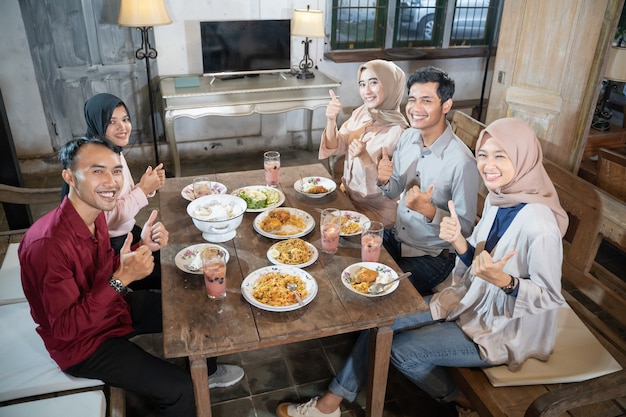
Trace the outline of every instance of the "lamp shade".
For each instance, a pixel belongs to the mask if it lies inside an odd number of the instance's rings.
[[[118,24],[122,26],[140,27],[166,25],[173,23],[167,12],[163,0],[121,0],[120,11],[118,19]]]
[[[294,16],[292,21],[291,34],[294,36],[298,36],[320,38],[325,37],[323,21],[323,15],[321,10],[312,10],[307,7],[307,9],[294,9]]]
[[[609,58],[607,66],[604,75],[606,79],[619,82],[626,82],[626,48],[612,47],[609,54]]]

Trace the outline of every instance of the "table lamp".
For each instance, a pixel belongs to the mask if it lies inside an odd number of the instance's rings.
[[[134,27],[141,32],[142,38],[142,42],[140,48],[135,51],[135,57],[140,60],[146,59],[146,69],[152,131],[156,165],[160,164],[158,149],[156,125],[154,111],[154,102],[151,81],[150,64],[149,59],[155,59],[157,56],[157,51],[150,43],[148,31],[159,25],[167,25],[172,23],[162,0],[121,0],[120,11],[118,19],[118,25],[123,26]]]
[[[306,38],[302,42],[304,45],[304,57],[299,64],[300,71],[297,75],[297,79],[306,79],[314,77],[314,73],[309,70],[315,66],[309,54],[309,45],[314,37],[321,38],[325,37],[323,22],[322,10],[311,10],[307,4],[307,9],[295,9],[291,29],[291,36],[302,36]]]
[[[609,121],[613,115],[611,109],[607,106],[612,90],[617,88],[617,82],[626,82],[626,48],[618,47],[612,47],[609,53],[608,63],[604,75],[606,82],[605,88],[600,102],[596,107],[591,127],[596,130],[605,131],[610,129],[610,125]]]

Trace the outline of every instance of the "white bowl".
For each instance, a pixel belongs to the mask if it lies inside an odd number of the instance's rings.
[[[241,223],[247,207],[246,201],[234,195],[226,194],[219,194],[215,195],[209,195],[198,198],[188,204],[187,209],[187,213],[191,217],[194,224],[202,233],[203,238],[207,241],[216,243],[225,242],[235,237],[237,228]]]
[[[336,183],[332,179],[323,177],[305,177],[298,180],[294,183],[294,187],[295,191],[308,197],[313,198],[320,198],[325,196],[333,192],[336,188]],[[319,185],[323,187],[328,190],[326,193],[311,193],[307,192],[308,187]]]

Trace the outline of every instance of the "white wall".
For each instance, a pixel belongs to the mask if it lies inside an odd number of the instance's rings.
[[[293,9],[310,7],[323,10],[328,22],[327,0],[184,0],[164,0],[173,21],[171,25],[154,27],[155,44],[158,51],[157,66],[159,75],[201,74],[202,70],[199,28],[199,20],[289,19],[293,17]],[[23,173],[29,170],[25,165],[33,157],[52,156],[52,148],[25,33],[18,0],[1,0],[0,31],[5,41],[0,44],[0,83]],[[214,141],[230,126],[238,125],[241,135],[250,135],[250,140],[239,145],[233,140],[221,140],[220,148],[223,152],[247,150],[257,147],[304,146],[304,111],[294,111],[287,115],[249,116],[234,123],[230,118],[208,118],[175,122],[177,137],[188,143],[181,147],[181,157],[197,157],[199,149],[204,149],[207,140]],[[396,61],[408,74],[420,66],[435,65],[449,72],[457,84],[456,100],[476,99],[480,97],[485,60],[480,58],[435,61]],[[356,73],[359,63],[338,64],[324,59],[325,39],[314,39],[309,52],[319,69],[342,82],[339,93],[343,106],[355,107],[361,104],[356,87]],[[292,42],[292,65],[297,66],[304,53],[302,38],[293,37]],[[324,108],[314,112],[314,143],[319,141],[319,135],[325,123]],[[167,152],[167,147],[161,146],[162,152]]]

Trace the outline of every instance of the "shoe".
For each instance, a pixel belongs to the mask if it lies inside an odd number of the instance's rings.
[[[456,405],[457,412],[459,417],[480,417],[478,413],[476,411],[462,407],[458,405]]]
[[[319,398],[320,397],[315,397],[305,403],[300,404],[286,403],[282,403],[278,405],[276,412],[278,417],[340,417],[340,407],[331,413],[322,413],[316,408],[316,404]]]
[[[244,375],[244,371],[240,366],[221,364],[217,366],[217,370],[213,374],[209,375],[209,388],[213,388],[220,387],[220,388],[232,386],[238,382],[242,379]]]

